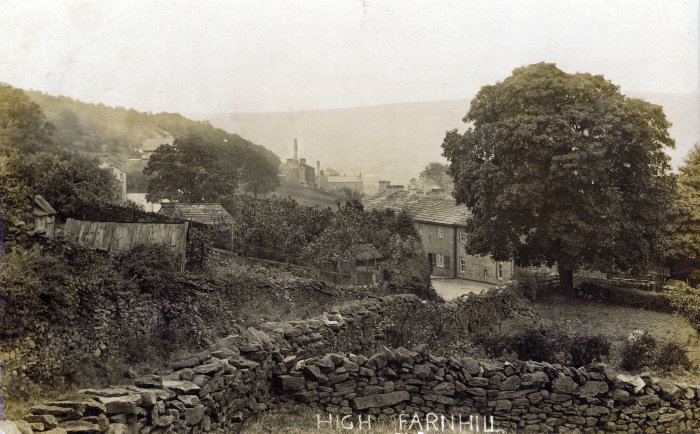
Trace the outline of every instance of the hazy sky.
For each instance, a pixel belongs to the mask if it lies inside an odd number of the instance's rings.
[[[506,78],[516,66],[543,61],[554,62],[565,71],[601,73],[627,91],[674,93],[698,92],[700,85],[699,0],[613,1],[469,1],[290,0],[158,1],[0,0],[0,82],[90,101],[151,111],[211,112],[280,111],[473,97],[479,86]]]

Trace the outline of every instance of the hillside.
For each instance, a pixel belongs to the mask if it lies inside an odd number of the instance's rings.
[[[321,160],[322,167],[329,167],[348,172],[362,171],[366,179],[388,178],[395,182],[405,182],[415,175],[430,161],[441,161],[441,144],[446,131],[455,128],[463,130],[465,125],[461,120],[469,109],[469,99],[426,102],[417,102],[361,107],[293,112],[259,113],[193,114],[192,118],[211,121],[213,125],[241,135],[259,143],[264,143],[284,159],[292,155],[292,139],[297,136],[300,146],[300,154],[311,161]],[[667,116],[673,124],[671,132],[677,143],[677,149],[670,151],[674,165],[678,165],[691,146],[700,139],[700,96],[696,94],[687,95],[631,93],[629,94],[663,106]]]
[[[194,121],[176,113],[146,113],[120,107],[109,107],[102,104],[92,104],[61,96],[54,96],[35,91],[24,91],[28,96],[41,107],[49,120],[55,125],[54,140],[58,145],[68,149],[90,154],[98,154],[106,151],[114,159],[122,162],[130,158],[139,156],[139,150],[144,142],[157,145],[160,138],[165,140],[187,134],[196,134],[213,143],[224,143],[240,149],[249,149],[261,153],[276,166],[280,162],[279,157],[263,146],[254,143],[239,136],[215,127],[205,121]],[[139,173],[134,173],[132,179],[138,178]]]

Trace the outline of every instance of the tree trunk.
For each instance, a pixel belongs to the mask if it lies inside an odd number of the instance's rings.
[[[573,278],[573,268],[562,264],[557,264],[558,266],[560,283],[561,289],[563,294],[570,295],[574,295]]]

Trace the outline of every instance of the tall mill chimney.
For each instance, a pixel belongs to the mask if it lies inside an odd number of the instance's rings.
[[[298,157],[298,147],[297,138],[294,138],[294,152],[293,159],[294,157],[294,162],[297,163],[299,162]]]

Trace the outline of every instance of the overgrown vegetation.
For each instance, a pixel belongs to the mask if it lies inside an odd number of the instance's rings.
[[[656,368],[663,371],[668,371],[680,368],[688,370],[692,368],[692,363],[688,357],[687,350],[682,346],[674,342],[669,342],[659,345],[656,339],[647,333],[636,332],[632,334],[628,339],[621,352],[621,366],[625,369],[632,371],[637,371],[644,368]]]
[[[389,210],[377,211],[365,211],[358,200],[350,200],[340,204],[338,210],[302,207],[290,199],[255,199],[248,196],[238,196],[224,204],[234,217],[230,236],[221,233],[220,238],[233,240],[232,248],[247,256],[310,267],[316,267],[325,262],[335,264],[354,260],[351,247],[360,244],[370,244],[381,253],[384,276],[389,287],[395,292],[410,292],[427,299],[438,299],[430,286],[429,269],[413,220],[407,213]]]

